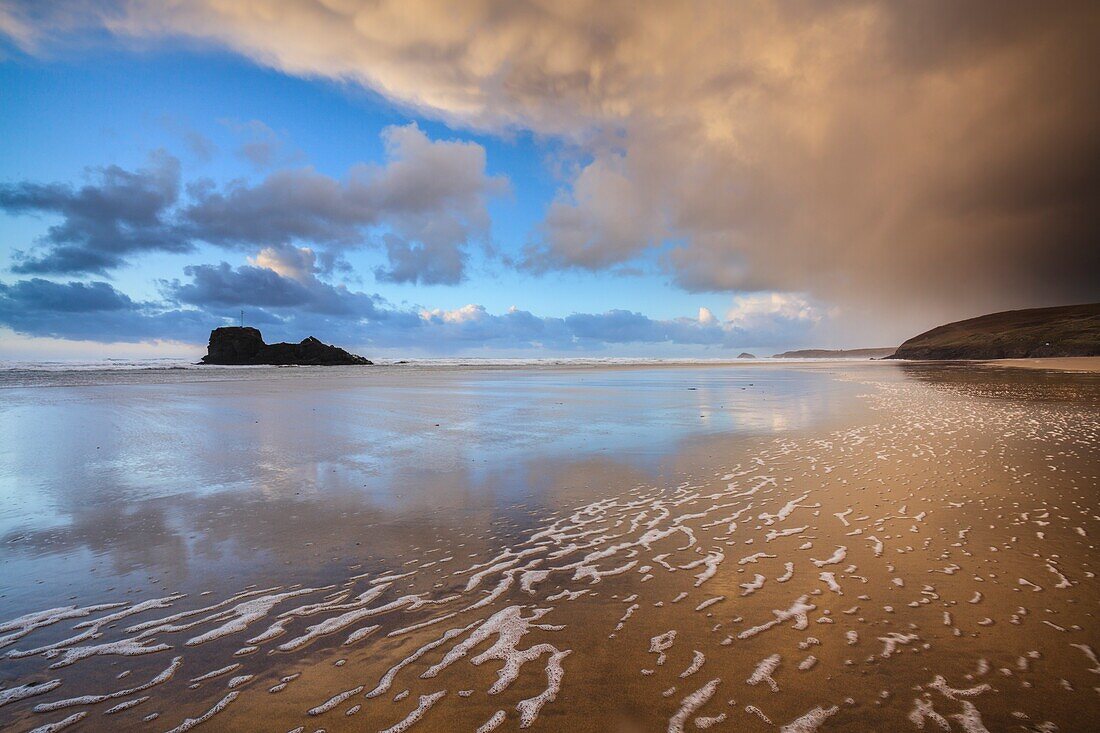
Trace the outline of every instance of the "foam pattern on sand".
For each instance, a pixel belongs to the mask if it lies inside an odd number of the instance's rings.
[[[760,729],[765,723],[793,733],[862,727],[895,730],[1074,730],[1072,710],[1097,713],[1100,635],[1093,538],[1100,532],[1096,495],[1100,416],[1092,406],[1069,401],[1025,402],[912,383],[865,381],[868,422],[815,436],[775,438],[733,456],[723,470],[666,485],[641,486],[565,508],[531,510],[523,531],[470,533],[467,542],[414,547],[372,569],[350,566],[345,577],[315,583],[288,570],[284,584],[246,586],[222,599],[173,593],[87,605],[57,605],[0,623],[0,648],[19,675],[0,685],[0,726],[15,731],[113,727],[179,733],[196,728],[231,729],[277,699],[282,730],[492,730],[509,726],[550,730],[608,723],[608,709],[586,701],[586,686],[601,681],[670,733],[693,729]]]

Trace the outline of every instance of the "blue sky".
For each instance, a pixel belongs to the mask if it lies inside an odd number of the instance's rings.
[[[37,59],[9,48],[0,69],[0,106],[9,111],[0,117],[0,177],[1,181],[87,182],[90,169],[113,165],[130,170],[143,168],[154,151],[166,151],[180,160],[183,179],[256,180],[281,167],[307,167],[340,178],[353,163],[383,161],[382,131],[388,127],[415,124],[432,139],[472,141],[486,149],[487,174],[507,178],[507,189],[487,201],[494,255],[471,247],[467,278],[457,285],[380,282],[370,272],[385,260],[377,248],[363,247],[345,255],[351,270],[331,277],[356,289],[376,293],[397,306],[452,310],[474,303],[495,314],[515,306],[549,318],[627,308],[658,320],[696,314],[701,306],[720,313],[731,305],[728,294],[690,294],[672,284],[650,256],[620,274],[576,271],[533,274],[502,264],[500,255],[517,257],[536,232],[547,207],[565,184],[559,168],[574,165],[578,154],[555,140],[519,130],[492,136],[451,127],[390,103],[374,94],[336,82],[304,80],[269,70],[225,53],[94,51],[76,58]],[[247,255],[200,244],[195,252],[183,254],[147,253],[100,278],[136,300],[158,300],[158,280],[183,277],[183,268],[200,261],[246,264]],[[15,250],[30,250],[56,217],[46,213],[0,216],[0,254],[9,262]],[[276,149],[270,164],[257,165],[241,152],[243,146],[256,141],[270,141]],[[689,352],[723,357],[729,348],[695,349]],[[462,345],[462,353],[497,353],[499,348],[480,352],[477,343]],[[420,353],[424,345],[409,341],[410,352]],[[507,353],[524,353],[524,346],[507,346]],[[664,353],[646,344],[640,353]],[[110,338],[89,330],[88,339]],[[588,349],[604,351],[604,345],[591,344]],[[260,122],[271,134],[256,132]],[[387,344],[399,353],[401,344]]]
[[[0,137],[6,141],[0,166],[2,180],[78,181],[86,168],[113,164],[129,169],[143,167],[150,153],[161,148],[180,158],[185,178],[257,179],[276,166],[309,166],[337,178],[356,162],[380,162],[383,157],[381,134],[384,127],[417,124],[430,138],[470,140],[486,148],[489,175],[507,176],[510,190],[489,200],[493,243],[514,256],[530,237],[562,181],[553,174],[551,160],[560,154],[554,141],[519,132],[503,136],[479,135],[416,116],[361,90],[331,82],[302,80],[259,68],[246,61],[218,53],[133,53],[100,51],[76,60],[40,60],[26,56],[11,58],[0,67],[0,95],[5,109],[20,111],[0,117]],[[608,310],[636,298],[639,288],[655,294],[644,310],[653,317],[673,317],[709,304],[717,309],[726,298],[697,298],[667,285],[667,278],[651,271],[645,276],[610,278],[599,276],[528,276],[513,270],[504,274],[500,265],[474,251],[470,282],[458,287],[394,285],[362,276],[372,289],[390,300],[451,309],[475,301],[496,312],[520,303],[545,315],[563,316],[576,311]],[[134,297],[156,297],[154,279],[168,268],[193,261],[190,255],[178,259],[153,257],[113,274],[113,281]],[[273,130],[281,147],[276,165],[259,168],[241,155],[239,148],[256,137],[245,128],[257,120]],[[41,218],[4,217],[2,235],[6,251],[33,241],[43,228]],[[379,253],[364,249],[348,256],[356,270],[370,270],[379,261]],[[196,134],[213,144],[209,158],[196,154],[188,142]]]
[[[758,29],[731,9],[669,37],[643,36],[633,18],[610,11],[579,24],[529,5],[521,12],[490,2],[455,13],[426,0],[408,4],[381,29],[370,4],[341,17],[309,0],[235,10],[203,2],[175,6],[83,0],[52,6],[10,1],[0,9],[0,350],[17,358],[200,352],[207,331],[242,310],[271,340],[316,336],[378,354],[727,356],[792,348],[888,345],[955,315],[1094,298],[1096,285],[1081,275],[1097,258],[1081,245],[1091,229],[1077,213],[1090,203],[1070,114],[984,133],[1017,98],[1026,117],[1045,73],[1064,76],[1081,64],[1075,55],[1020,81],[1013,64],[1041,50],[1008,33],[968,63],[1022,87],[987,103],[953,67],[949,47],[938,60],[912,58],[905,37],[872,44],[896,25],[891,6],[868,3],[871,21],[857,33],[841,13],[779,15]],[[1069,141],[1043,164],[1026,152],[1054,134]],[[1043,20],[1073,41],[1073,15]],[[672,8],[647,10],[672,28],[685,20]],[[1045,254],[1036,267],[1037,235],[1048,232]],[[864,78],[872,60],[893,75]],[[1058,100],[1070,108],[1079,91],[1071,84]],[[947,28],[976,19],[933,16]],[[946,109],[956,118],[951,132],[938,123]],[[834,42],[855,49],[851,58],[835,54]],[[835,26],[837,38],[823,39],[818,30]],[[1049,191],[1027,183],[1049,178]],[[1062,207],[1051,215],[1051,189]]]

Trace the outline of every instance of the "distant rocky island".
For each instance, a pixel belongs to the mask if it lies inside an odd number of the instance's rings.
[[[298,343],[265,343],[260,330],[250,327],[219,327],[211,332],[206,356],[200,361],[204,365],[281,365],[322,366],[353,365],[371,365],[372,361],[332,345],[328,345],[313,337],[309,337]]]
[[[889,358],[917,360],[974,360],[1049,357],[1100,356],[1100,303],[1081,305],[1006,311],[942,325],[905,341]]]
[[[827,349],[808,349],[789,351],[774,355],[773,358],[886,358],[895,353],[896,347],[881,347],[879,348],[870,348],[831,350]]]
[[[742,352],[736,357],[739,359],[755,359],[756,357],[755,355],[748,352]]]

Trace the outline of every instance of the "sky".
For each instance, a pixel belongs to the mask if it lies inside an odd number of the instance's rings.
[[[211,328],[246,320],[271,341],[315,336],[371,356],[731,356],[789,349],[888,346],[944,322],[999,310],[1100,301],[1100,165],[1099,4],[1092,2],[895,2],[789,0],[718,2],[319,0],[185,1],[0,0],[0,359],[200,356]]]

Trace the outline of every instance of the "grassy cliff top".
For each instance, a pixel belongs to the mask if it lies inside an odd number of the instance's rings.
[[[999,312],[940,326],[905,341],[890,358],[900,359],[987,359],[1086,356],[1100,355],[1100,303]]]

